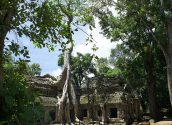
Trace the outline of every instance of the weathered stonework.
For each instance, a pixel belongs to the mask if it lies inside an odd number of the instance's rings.
[[[82,83],[81,88],[81,94],[82,92],[80,99],[81,106],[84,113],[84,119],[96,121],[103,121],[109,123],[127,123],[132,120],[135,120],[139,118],[139,100],[133,92],[130,87],[125,84],[125,82],[118,78],[97,77],[93,78],[87,79]],[[106,118],[102,119],[102,112],[106,112]],[[87,113],[84,112],[87,110]]]
[[[119,78],[97,77],[93,77],[95,78],[88,78],[82,81],[82,83],[80,87],[80,89],[76,89],[78,95],[77,95],[80,100],[81,118],[84,122],[88,124],[93,122],[93,123],[97,121],[99,123],[111,123],[120,125],[121,124],[125,124],[133,120],[135,120],[139,118],[139,109],[140,105],[139,100],[135,94],[134,94],[132,89],[123,81]],[[47,75],[48,76],[40,77],[28,77],[28,84],[35,90],[40,92],[41,96],[36,100],[43,104],[45,108],[45,117],[44,121],[45,123],[49,123],[53,121],[55,119],[56,105],[58,101],[56,97],[57,95],[61,97],[62,87],[62,86],[55,84],[57,80],[56,79],[52,77]]]

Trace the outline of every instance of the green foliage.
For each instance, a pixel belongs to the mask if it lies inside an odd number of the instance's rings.
[[[32,74],[35,75],[40,75],[41,73],[41,69],[39,64],[38,63],[34,63],[30,66]]]
[[[4,58],[5,58],[4,62],[4,66],[2,66],[6,69],[4,70],[10,71],[10,70],[15,72],[19,72],[20,74],[27,75],[35,76],[36,75],[40,75],[41,73],[41,69],[39,64],[37,63],[30,64],[26,61],[28,60],[21,60],[21,59],[17,61],[15,61],[12,55],[12,54],[7,51],[5,51]]]
[[[38,122],[36,121],[39,120],[43,117],[43,110],[40,104],[35,102],[35,95],[29,88],[26,83],[26,79],[25,79],[24,75],[19,74],[19,73],[12,70],[7,69],[5,73],[6,73],[4,83],[1,83],[0,86],[0,100],[1,98],[0,107],[0,120],[2,124],[5,120],[9,125],[32,125]]]
[[[117,76],[121,75],[121,71],[118,67],[114,67],[113,65],[108,59],[104,58],[97,58],[96,61],[93,61],[94,57],[89,54],[81,55],[83,54],[78,53],[76,57],[72,57],[71,60],[71,70],[72,74],[73,82],[78,84],[79,86],[81,83],[82,79],[86,76],[90,74],[94,74],[96,76],[102,76],[100,75],[111,77]],[[63,56],[62,53],[59,57],[58,61],[58,65],[61,66],[63,65]]]
[[[77,28],[78,25],[84,25],[89,24],[94,27],[94,22],[92,13],[92,9],[88,7],[89,5],[88,1],[82,0],[65,0],[67,1],[59,0],[44,1],[38,0],[31,0],[27,1],[23,0],[15,0],[11,1],[5,0],[1,0],[0,3],[0,36],[6,36],[7,32],[11,31],[15,31],[16,35],[20,37],[27,36],[33,44],[39,48],[46,47],[51,51],[53,51],[56,44],[60,44],[60,45],[62,49],[63,50],[69,42],[74,42],[72,41],[68,41],[69,33],[73,34],[78,30],[73,30],[71,27],[70,31],[67,23],[66,23],[69,18],[70,18],[71,24],[72,25]],[[8,45],[8,49],[14,53],[17,56],[21,54],[25,57],[29,59],[29,54],[27,48],[25,47],[21,47],[19,42],[17,38],[17,41],[10,41],[11,43],[12,44]],[[5,38],[8,40],[9,42],[9,38]]]
[[[83,55],[79,53],[78,52],[77,57],[72,57],[71,64],[72,74],[73,78],[73,82],[79,84],[77,85],[81,85],[81,80],[82,82],[83,78],[87,76],[87,75],[93,73],[91,74],[96,74],[96,72],[93,62],[93,56],[89,54],[87,54]]]
[[[121,70],[118,68],[117,67],[109,69],[105,75],[106,76],[110,77],[119,76],[121,75]]]
[[[39,0],[37,1],[14,0],[13,1],[3,0],[2,0],[0,3],[0,15],[1,28],[1,32],[5,31],[9,31],[12,29],[14,29],[19,37],[21,37],[24,35],[30,38],[31,41],[38,47],[42,47],[46,46],[48,47],[53,43],[57,43],[58,41],[58,35],[57,31],[59,31],[59,28],[57,28],[61,23],[61,17],[59,11],[59,10],[53,3],[53,2],[44,1],[44,2]],[[18,51],[19,45],[15,43],[11,45],[11,49],[17,53],[18,53],[19,49]]]
[[[146,110],[148,102],[146,87],[146,82],[145,69],[143,59],[143,57],[138,54],[138,55],[135,53],[124,44],[120,44],[116,46],[116,48],[111,50],[111,54],[110,59],[114,66],[115,66],[120,69],[121,74],[120,74],[122,78],[123,78],[131,85],[134,90],[138,93],[141,100],[142,107],[144,111]]]
[[[94,73],[95,71],[92,60],[93,60],[93,56],[92,55],[87,53],[88,54],[82,55],[80,52],[79,54],[78,52],[77,57],[72,57],[71,66],[71,67],[73,70],[76,69],[76,72],[82,72],[85,73],[83,72],[87,73],[86,72],[90,73]]]
[[[41,73],[41,69],[39,64],[35,63],[34,63],[30,65],[26,62],[21,60],[20,61],[14,62],[9,62],[4,64],[4,67],[5,69],[10,71],[10,70],[15,72],[19,72],[20,74],[33,76],[40,75]]]
[[[106,58],[99,58],[96,62],[96,67],[99,74],[103,75],[104,74],[109,70],[108,61]]]
[[[13,59],[11,55],[12,54],[6,53],[5,58],[4,66],[5,74],[4,82],[0,84],[0,112],[0,124],[9,125],[33,125],[37,123],[37,120],[41,120],[42,117],[43,119],[43,108],[39,103],[35,102],[35,98],[37,97],[36,93],[35,93],[31,90],[26,82],[25,76],[26,74],[27,76],[30,71],[28,63],[20,61],[16,62]]]
[[[82,81],[84,77],[91,73],[96,74],[96,70],[92,61],[93,60],[93,56],[89,54],[82,55],[81,53],[78,53],[76,57],[73,57],[72,55],[71,62],[71,71],[74,84],[79,85],[77,86],[81,85],[81,81]],[[58,65],[61,66],[63,65],[63,56],[62,53],[59,57],[58,61]]]
[[[96,75],[99,76],[100,75],[101,77],[101,75],[109,77],[120,76],[121,74],[121,70],[116,66],[114,64],[111,59],[103,58],[98,58],[95,63],[95,66],[97,73]]]
[[[61,53],[58,57],[58,63],[57,61],[58,66],[61,66],[62,67],[64,63],[64,55],[62,54]]]
[[[147,78],[145,70],[145,57],[141,54],[137,54],[132,51],[127,47],[126,48],[125,44],[120,44],[122,45],[117,45],[117,47],[111,51],[111,56],[110,58],[114,65],[120,69],[121,75],[134,89],[138,93],[141,100],[142,107],[144,111],[147,109],[148,105],[147,91],[146,78]],[[157,47],[154,53],[154,69],[156,84],[156,90],[157,104],[159,108],[169,108],[170,106],[169,97],[168,93],[167,84],[163,84],[167,82],[166,74],[166,70],[164,68],[166,64],[165,65],[165,60],[161,52]]]
[[[34,63],[30,65],[28,64],[29,63],[21,60],[19,61],[18,61],[13,65],[16,71],[20,72],[21,74],[34,76],[42,74],[41,73],[41,69],[39,64],[38,63]]]
[[[113,41],[117,41],[121,40],[122,44],[112,51],[111,57],[111,61],[115,66],[121,70],[121,74],[126,81],[132,85],[135,90],[139,93],[142,100],[145,104],[143,105],[147,105],[147,92],[146,90],[148,86],[148,79],[149,77],[146,69],[149,65],[147,61],[149,57],[148,52],[150,51],[153,55],[152,61],[154,66],[150,68],[154,69],[152,72],[155,77],[155,81],[157,89],[163,88],[163,94],[161,91],[157,91],[158,106],[162,108],[169,106],[169,101],[168,97],[167,86],[165,83],[167,83],[165,70],[164,69],[165,64],[165,60],[162,53],[159,48],[158,44],[164,46],[168,42],[167,37],[165,24],[165,18],[167,19],[163,13],[163,11],[171,11],[172,4],[169,4],[169,1],[163,1],[163,7],[159,1],[154,0],[152,1],[138,1],[136,0],[132,1],[124,0],[120,0],[115,3],[115,7],[114,11],[110,10],[108,9],[110,5],[106,4],[104,8],[97,9],[97,14],[100,20],[100,24],[102,28],[104,35],[109,38]],[[117,15],[113,15],[115,10],[117,13]],[[163,99],[166,98],[166,100]]]
[[[0,121],[0,125],[4,125],[8,123],[7,121]]]

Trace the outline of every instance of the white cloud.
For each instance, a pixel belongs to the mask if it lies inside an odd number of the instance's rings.
[[[59,68],[57,69],[52,71],[50,74],[51,75],[55,77],[59,76],[61,74],[62,70],[63,69]]]
[[[93,53],[99,57],[108,57],[110,54],[111,49],[114,48],[115,48],[115,47],[117,43],[113,42],[113,43],[108,39],[101,34],[100,35],[101,29],[99,23],[98,24],[99,20],[97,18],[95,21],[96,29],[95,27],[92,31],[88,29],[87,32],[89,34],[91,33],[93,37],[94,40],[96,40],[92,43],[88,43],[88,45],[87,45],[84,43],[76,44],[74,48],[73,55],[76,56],[77,54],[77,52],[84,54],[89,53],[93,54]],[[98,50],[94,52],[92,49],[92,48],[95,43],[97,48],[98,46]]]

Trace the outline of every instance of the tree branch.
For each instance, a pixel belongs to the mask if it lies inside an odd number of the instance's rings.
[[[84,33],[88,36],[90,37],[90,34],[89,34],[81,28],[75,24],[73,22],[73,25]],[[97,41],[93,38],[91,38],[93,41],[97,43]]]
[[[155,40],[162,51],[166,59],[168,58],[167,51],[166,53],[166,48],[162,45],[155,35],[152,29],[151,27],[150,29],[150,25],[149,27],[143,20],[141,16],[140,18],[141,20],[151,34],[154,40]]]

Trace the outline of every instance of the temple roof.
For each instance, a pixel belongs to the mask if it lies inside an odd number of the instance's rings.
[[[41,89],[45,89],[54,88],[58,91],[61,91],[63,88],[63,86],[65,82],[65,77],[61,76],[61,75],[56,78],[48,74],[47,74],[43,76],[26,76],[27,80],[27,82],[31,87]]]
[[[137,98],[133,93],[132,89],[122,79],[118,77],[95,77],[91,78],[88,78],[82,81],[81,88],[80,103],[83,104],[87,104],[88,102],[88,96],[89,94],[89,99],[96,101],[93,103],[99,103],[106,102],[110,104],[124,102],[130,98]],[[35,90],[37,90],[43,95],[39,98],[43,100],[43,105],[48,106],[54,106],[57,101],[56,95],[60,96],[62,92],[62,86],[59,84],[57,84],[57,79],[49,75],[47,75],[45,76],[27,77],[27,81],[30,86]]]
[[[99,90],[103,90],[108,89],[109,92],[112,88],[113,92],[114,90],[117,91],[126,91],[126,89],[130,89],[124,80],[119,77],[100,77],[102,76],[98,77],[88,78],[82,81],[81,88],[81,89],[85,90],[83,89],[97,89],[99,92]]]
[[[58,92],[60,92],[62,90],[62,86],[59,86],[56,84],[57,82],[56,78],[53,77],[49,75],[44,75],[46,76],[33,76],[35,77],[31,76],[27,76],[27,82],[31,88],[37,91],[38,91],[44,95],[55,96],[57,96]]]
[[[132,88],[123,80],[119,77],[94,77],[92,78],[88,78],[83,81],[81,87],[82,92],[80,100],[81,105],[82,104],[87,104],[88,102],[88,100],[94,100],[95,105],[96,103],[101,103],[105,103],[105,102],[109,104],[120,103],[128,101],[131,99],[136,99],[137,97],[133,92]]]
[[[58,99],[57,98],[49,97],[47,97],[41,96],[37,98],[36,101],[41,103],[42,105],[47,106],[56,106],[56,104],[58,101]]]

